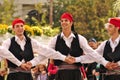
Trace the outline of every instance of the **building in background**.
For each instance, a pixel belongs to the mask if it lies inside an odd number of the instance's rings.
[[[34,5],[41,2],[44,6],[45,3],[48,3],[49,0],[14,0],[14,4],[16,8],[15,7],[15,11],[14,16],[19,16],[23,19],[25,19],[26,14],[32,10],[36,9],[35,8]],[[2,4],[4,0],[0,0],[0,4]]]

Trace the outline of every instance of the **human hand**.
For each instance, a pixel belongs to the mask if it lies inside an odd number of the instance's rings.
[[[49,77],[51,75],[49,71],[48,74]]]
[[[112,62],[111,66],[113,70],[118,68],[119,67],[118,63],[114,63]]]
[[[22,63],[20,66],[22,69],[27,70],[28,70],[26,63]]]
[[[118,67],[118,64],[113,62],[108,62],[105,67],[109,70],[112,70]]]
[[[94,74],[95,76],[99,76],[101,74],[99,72],[95,72]]]
[[[44,75],[46,74],[46,71],[44,71],[40,72]]]
[[[23,69],[26,70],[30,70],[32,66],[33,65],[29,62],[25,62],[27,63],[23,63],[19,66]]]
[[[31,69],[32,65],[32,63],[30,62],[26,62],[26,67],[29,69]]]
[[[1,69],[0,72],[0,76],[3,76],[7,74],[7,69]]]
[[[32,68],[32,72],[33,74],[38,72],[38,67],[34,67],[36,68]]]
[[[75,62],[75,58],[71,56],[67,56],[65,59],[65,63],[66,62],[70,64],[76,63]]]

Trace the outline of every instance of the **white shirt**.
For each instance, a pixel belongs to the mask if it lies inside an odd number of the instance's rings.
[[[76,57],[76,62],[86,63],[90,63],[95,61],[99,63],[104,65],[104,66],[109,62],[107,61],[100,55],[94,50],[89,46],[87,41],[86,38],[82,37],[84,36],[78,35],[80,47],[82,48],[84,53],[88,55],[79,56],[81,57]],[[65,37],[63,33],[61,33],[61,37],[63,37],[64,41],[65,39],[66,45],[70,47],[71,45],[71,43],[73,39],[75,36],[72,32],[68,38]],[[57,41],[57,36],[56,36],[50,41],[49,46],[50,47],[54,49],[55,49],[56,39]]]
[[[72,34],[67,38],[65,37],[63,33],[61,33],[61,38],[62,36],[66,44],[69,48],[71,47],[71,43],[73,39],[74,37],[75,39],[75,35],[73,34]]]
[[[114,42],[110,39],[112,38],[109,39],[110,45],[112,49],[112,51],[113,53],[115,49],[119,43],[120,39],[120,36],[117,38],[116,39]],[[99,46],[96,50],[96,52],[100,54],[102,56],[103,56],[105,44],[106,44],[107,40],[103,42],[102,42],[100,46],[99,44]],[[119,66],[120,65],[120,61],[118,61]]]
[[[39,56],[34,58],[34,59],[30,61],[32,64],[34,66],[38,64],[42,61],[47,58],[51,58],[56,59],[65,60],[65,57],[67,57],[54,50],[50,48],[48,48],[48,47],[41,44],[37,41],[35,39],[31,39],[31,41],[33,52],[35,52],[39,54]],[[16,35],[15,37],[15,41],[20,45],[21,49],[25,50],[24,49],[24,48],[26,41],[25,43],[26,39],[25,38],[21,41]],[[3,42],[2,46],[7,47],[5,48],[9,49],[11,41],[12,40],[8,39],[7,40]]]
[[[9,51],[5,48],[1,46],[0,47],[0,61],[5,58],[7,59],[18,66],[20,66],[22,63],[17,59],[16,59],[12,53],[9,52],[11,51]]]

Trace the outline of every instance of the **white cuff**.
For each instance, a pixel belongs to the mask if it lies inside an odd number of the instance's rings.
[[[75,62],[81,62],[81,58],[80,57],[76,57],[75,60]]]
[[[117,62],[120,67],[120,61]]]
[[[104,60],[104,62],[103,60],[101,64],[105,66],[107,65],[108,61]]]
[[[62,55],[59,57],[60,60],[65,61],[66,56]]]
[[[38,64],[40,63],[36,63],[36,61],[35,60],[31,60],[30,62],[32,65],[32,67],[37,65]]]
[[[15,64],[18,66],[21,66],[22,62],[19,62]]]

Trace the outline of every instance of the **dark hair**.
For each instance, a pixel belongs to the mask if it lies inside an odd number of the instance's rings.
[[[28,38],[26,31],[23,32],[25,33],[23,33],[26,38]]]
[[[91,38],[87,41],[90,42],[95,42],[96,43],[97,42],[95,38]]]
[[[47,68],[47,70],[50,63],[50,59],[48,59]]]
[[[41,72],[39,66],[43,66],[45,71],[48,72],[47,68],[45,64],[39,64],[38,67],[38,71]]]
[[[25,37],[28,41],[31,41],[30,37],[28,37],[26,31],[23,32],[25,33],[23,33]]]
[[[75,32],[74,25],[73,23],[71,29],[74,33]]]
[[[118,31],[119,35],[120,33],[120,28]]]

